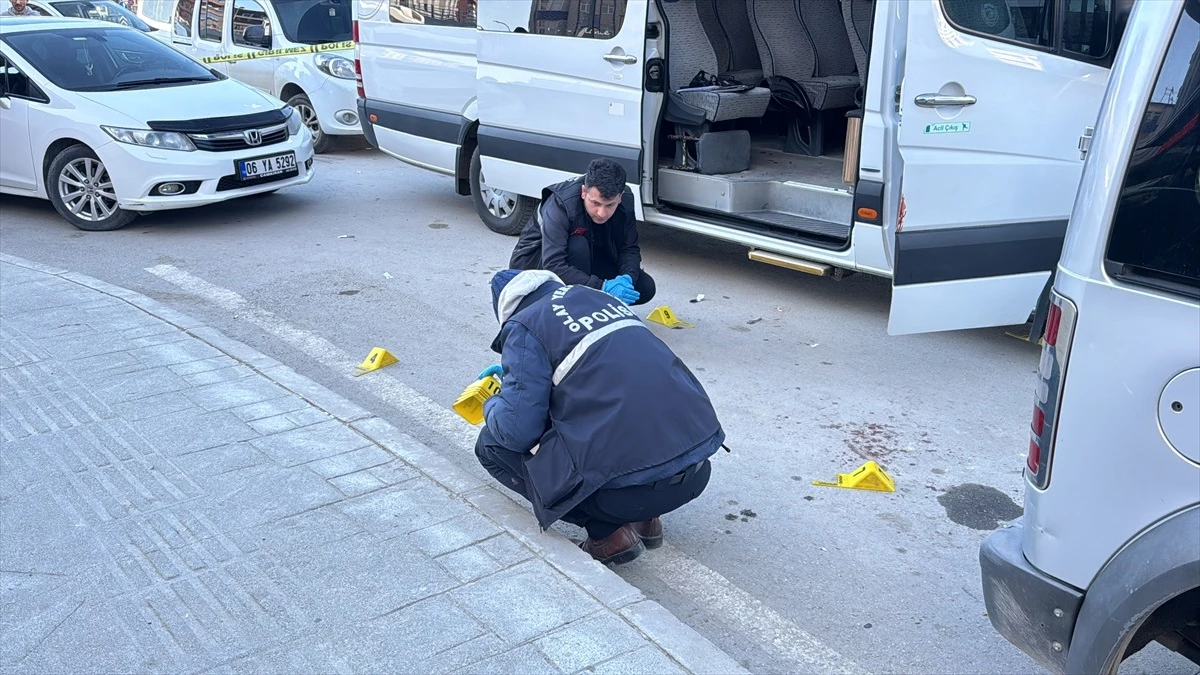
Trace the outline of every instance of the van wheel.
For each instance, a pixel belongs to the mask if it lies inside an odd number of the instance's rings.
[[[489,187],[482,172],[479,149],[475,148],[470,167],[469,178],[472,199],[479,217],[490,230],[503,235],[518,236],[533,213],[537,202],[529,197]]]
[[[290,98],[287,102],[300,116],[301,121],[310,129],[314,139],[314,153],[325,153],[332,149],[334,138],[322,132],[315,109],[306,94],[297,94]]]
[[[46,179],[47,193],[52,203],[61,216],[78,229],[86,231],[111,231],[125,226],[135,219],[138,214],[119,207],[112,181],[107,169],[91,149],[83,144],[76,144],[65,149],[54,158],[49,168]]]

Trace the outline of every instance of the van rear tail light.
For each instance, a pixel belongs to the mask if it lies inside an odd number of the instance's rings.
[[[365,100],[366,96],[363,81],[360,54],[360,36],[359,21],[355,20],[352,25],[352,38],[355,45],[355,51],[354,68],[357,92],[358,97]]]
[[[1053,290],[1045,328],[1042,338],[1043,343],[1038,371],[1039,379],[1036,390],[1035,403],[1031,424],[1031,434],[1026,463],[1026,476],[1032,486],[1038,489],[1044,489],[1048,486],[1063,390],[1063,384],[1077,316],[1077,309],[1070,300]]]
[[[1027,458],[1027,467],[1033,474],[1037,474],[1040,468],[1040,448],[1037,443],[1037,440],[1031,438]]]
[[[1044,339],[1047,344],[1055,347],[1057,340],[1062,317],[1062,311],[1060,306],[1052,303],[1048,312],[1047,321],[1044,332]]]

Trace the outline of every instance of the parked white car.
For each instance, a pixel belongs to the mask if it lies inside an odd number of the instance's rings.
[[[37,17],[0,19],[0,193],[48,198],[62,216],[77,228],[93,231],[120,229],[140,213],[197,206],[308,183],[313,177],[313,139],[297,112],[283,103],[212,70],[137,30],[94,21]]]
[[[350,0],[177,0],[174,5],[172,38],[175,47],[233,78],[279,98],[297,110],[314,135],[314,147],[319,154],[332,148],[337,136],[363,136],[358,114],[352,38],[353,15]]]
[[[28,8],[47,16],[54,16],[98,20],[129,26],[169,44],[170,40],[170,32],[151,25],[125,7],[111,0],[28,0]]]

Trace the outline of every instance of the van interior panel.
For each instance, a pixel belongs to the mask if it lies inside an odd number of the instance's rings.
[[[699,217],[715,217],[753,230],[780,232],[844,243],[849,241],[853,209],[853,186],[844,182],[845,147],[857,151],[857,139],[847,139],[847,134],[857,134],[860,126],[847,124],[847,115],[861,109],[863,75],[858,72],[865,63],[875,0],[668,0],[662,6],[667,20],[666,53],[673,97],[687,96],[701,83],[722,92],[719,111],[738,111],[728,115],[705,114],[703,122],[677,120],[666,114],[656,147],[660,165],[655,183],[657,200],[667,207],[683,208]],[[704,160],[706,145],[695,140],[697,135],[734,131],[749,135],[723,137],[721,143],[706,144],[709,150],[742,160]],[[761,113],[757,106],[737,105],[741,97],[760,93],[764,88],[771,91],[771,104]],[[704,173],[706,166],[744,169]],[[738,92],[738,81],[756,88]]]

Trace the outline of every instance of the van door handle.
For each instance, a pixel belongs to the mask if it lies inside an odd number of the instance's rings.
[[[637,57],[633,55],[609,53],[602,56],[602,58],[610,62],[628,64],[633,64],[637,62]]]
[[[977,102],[977,98],[970,95],[960,95],[922,94],[915,97],[916,106],[929,108],[933,107],[973,105]]]

